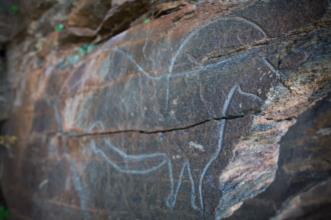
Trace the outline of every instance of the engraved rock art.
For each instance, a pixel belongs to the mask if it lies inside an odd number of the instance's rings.
[[[118,146],[112,143],[111,139],[106,139],[103,143],[104,147],[108,148],[107,153],[97,144],[92,140],[90,144],[92,151],[118,172],[126,174],[139,175],[147,175],[166,167],[169,177],[170,191],[165,201],[167,207],[174,208],[177,200],[177,196],[180,192],[183,179],[188,177],[191,187],[191,207],[204,213],[203,185],[204,179],[208,170],[214,161],[220,158],[220,154],[224,143],[224,136],[227,118],[231,117],[237,109],[249,109],[262,104],[262,99],[255,94],[243,91],[238,83],[234,82],[233,86],[222,86],[220,96],[214,98],[219,99],[220,109],[218,114],[207,111],[209,116],[219,120],[218,131],[218,142],[209,156],[205,164],[199,167],[199,177],[192,177],[192,161],[180,154],[182,164],[177,176],[174,171],[172,159],[175,156],[165,152],[132,155],[127,153]],[[139,79],[133,79],[133,84],[138,83],[138,91],[145,87],[162,91],[156,97],[162,96],[164,101],[160,104],[166,114],[179,111],[186,105],[179,102],[175,109],[169,109],[171,87],[178,87],[178,85],[171,85],[173,81],[180,80],[184,81],[191,77],[197,77],[198,83],[203,75],[214,74],[216,70],[221,74],[223,66],[229,63],[236,65],[242,60],[246,62],[253,58],[247,54],[238,54],[235,61],[233,56],[214,63],[203,64],[205,54],[223,54],[222,48],[226,48],[226,42],[222,44],[222,40],[228,36],[219,36],[228,22],[235,27],[242,25],[251,30],[254,41],[265,40],[267,35],[259,26],[243,18],[237,17],[228,18],[220,18],[193,31],[182,41],[171,59],[167,72],[158,76],[145,70],[135,59],[135,58],[123,49],[117,48],[112,49],[112,58],[118,57],[122,58],[123,65],[132,66],[132,71],[138,71]],[[75,126],[80,123],[79,127],[85,127],[87,133],[107,131],[109,125],[101,120],[94,119],[94,123],[86,127],[85,118],[86,116],[91,117],[91,112],[86,108],[77,107],[86,104],[90,105],[90,97],[79,99],[69,99],[64,116],[67,126]],[[125,92],[125,87],[115,92],[122,95],[108,96],[108,91],[104,97],[105,103],[97,107],[104,111],[109,110],[103,106],[124,106],[122,110],[116,110],[118,117],[124,114],[131,114],[136,109],[140,110],[139,105],[147,101],[131,98],[139,94],[132,91],[133,86],[128,82],[131,88],[129,93]],[[191,51],[191,47],[202,40],[195,36],[210,33],[203,38],[212,44],[202,45],[200,51]],[[70,89],[83,88],[91,76],[86,73],[81,79],[73,84]],[[252,40],[248,41],[236,32],[237,45],[249,45]],[[132,123],[134,129],[134,122],[145,118],[138,113],[133,113],[134,119],[124,120]],[[121,68],[118,68],[119,73],[110,74],[117,76],[111,80],[120,80],[120,77],[124,77],[125,71],[121,74]],[[265,59],[257,56],[257,60],[269,70],[269,66],[265,64]],[[116,162],[111,159],[115,155],[122,160],[125,165]],[[204,96],[200,91],[199,98],[207,105]],[[125,98],[130,98],[131,102],[137,107],[128,107],[129,102]],[[158,100],[153,97],[147,97],[151,103]],[[242,104],[238,105],[234,100],[235,95]],[[153,165],[148,165],[148,161],[154,161]],[[177,65],[182,63],[189,64],[188,66]],[[78,119],[73,119],[72,115],[77,115]],[[156,123],[162,125],[162,121]],[[215,46],[220,49],[215,50]],[[155,86],[150,87],[150,83]]]
[[[122,167],[111,160],[104,151],[102,151],[93,141],[91,144],[92,151],[107,161],[116,171],[129,174],[142,175],[146,175],[158,170],[166,165],[169,173],[170,189],[170,193],[166,201],[166,203],[169,208],[173,208],[176,203],[177,194],[179,193],[184,175],[187,175],[191,184],[191,204],[192,208],[203,211],[204,205],[202,184],[207,171],[213,162],[218,158],[223,146],[224,134],[226,126],[226,118],[220,120],[219,125],[219,137],[218,144],[210,158],[201,171],[201,174],[199,180],[194,180],[191,171],[191,162],[189,158],[183,160],[183,164],[178,177],[174,177],[172,164],[171,160],[172,156],[165,153],[160,152],[149,154],[133,155],[129,155],[113,144],[109,139],[104,142],[110,148],[112,153],[117,155],[123,159],[127,167]],[[248,98],[250,98],[254,101],[259,98],[252,94],[243,92],[238,85],[234,85],[228,93],[228,94],[223,106],[222,112],[225,118],[234,95],[236,92]],[[146,168],[136,168],[133,166],[151,159],[159,161],[155,166]],[[129,167],[132,162],[133,168]],[[102,128],[102,123],[100,124]],[[178,180],[174,179],[178,178]]]
[[[299,0],[237,1],[229,4],[222,1],[188,1],[179,8],[155,13],[151,10],[133,23],[121,17],[141,5],[140,1],[116,1],[120,6],[110,10],[106,26],[116,28],[108,33],[105,28],[95,36],[88,38],[70,34],[70,26],[66,19],[75,16],[76,21],[87,21],[94,25],[90,17],[80,18],[73,8],[86,3],[94,5],[94,1],[77,0],[61,4],[57,1],[48,0],[37,5],[38,15],[31,11],[32,20],[27,22],[16,37],[7,32],[2,40],[11,40],[5,47],[1,46],[0,56],[5,58],[5,73],[0,81],[8,86],[0,98],[0,106],[8,105],[9,113],[0,124],[0,136],[17,136],[17,141],[8,148],[0,148],[1,168],[1,188],[13,219],[56,220],[134,220],[171,220],[252,219],[256,220],[289,218],[300,219],[325,217],[324,205],[329,205],[330,167],[329,159],[330,127],[330,80],[331,31],[330,27],[330,0]],[[76,58],[77,51],[89,44],[95,45],[95,49]],[[111,36],[121,27],[130,27],[117,35]],[[62,31],[53,30],[57,24],[62,24]],[[0,9],[0,18],[5,15]]]
[[[245,63],[251,63],[251,60],[257,60],[263,68],[268,69],[260,55],[256,54],[244,53],[218,60],[217,62],[206,61],[205,56],[213,54],[218,56],[233,47],[242,46],[247,46],[255,42],[265,40],[267,35],[259,26],[243,18],[237,17],[220,18],[193,31],[184,38],[171,58],[166,73],[156,74],[148,71],[136,61],[134,57],[124,49],[116,47],[110,51],[109,57],[113,60],[109,65],[115,68],[102,76],[108,76],[111,84],[100,91],[70,97],[66,102],[64,117],[66,124],[65,130],[79,128],[86,132],[92,132],[96,121],[104,121],[106,130],[151,130],[169,128],[180,126],[187,126],[206,118],[219,118],[224,117],[221,111],[212,109],[222,109],[222,104],[226,98],[222,90],[231,89],[231,84],[219,88],[213,92],[208,91],[208,79],[215,77],[215,87],[222,83],[222,76],[232,84],[239,83],[235,81],[235,75],[231,76],[231,72],[235,71],[236,65],[243,69]],[[71,84],[75,76],[64,85],[62,90],[66,89],[76,91],[88,84],[89,78],[93,77],[94,72],[86,72],[80,79]],[[191,109],[196,108],[197,105],[201,105],[201,117],[191,113]],[[244,33],[238,32],[239,27],[249,31],[252,39],[245,39]],[[241,112],[248,111],[253,107],[249,104],[236,107]],[[130,77],[125,85],[112,85],[112,82],[120,81],[126,77]],[[177,95],[175,90],[178,86],[185,89],[187,94]],[[96,96],[103,98],[106,102],[91,104]],[[206,42],[197,49],[193,46],[201,43],[202,39]],[[216,103],[212,100],[216,94],[220,98]],[[113,113],[119,117],[114,118],[105,116]],[[237,40],[228,42],[229,35]],[[137,74],[131,77],[131,71]],[[230,25],[233,30],[226,30]],[[92,110],[91,105],[98,110]],[[253,72],[256,67],[249,70]],[[124,120],[126,125],[121,125]],[[150,94],[147,98],[144,94]],[[204,32],[209,34],[204,36]]]
[[[242,24],[253,32],[256,40],[264,40],[267,36],[263,30],[257,25],[245,19],[238,17],[231,17],[227,18],[220,18],[193,31],[182,41],[171,59],[167,72],[158,76],[152,73],[148,72],[141,66],[137,62],[132,55],[119,48],[112,49],[113,57],[118,56],[123,57],[124,61],[123,65],[128,64],[133,65],[133,69],[142,75],[136,80],[141,88],[149,85],[145,82],[151,81],[161,87],[162,93],[157,96],[165,96],[163,106],[165,112],[170,112],[169,107],[169,95],[171,88],[171,80],[178,78],[186,78],[202,74],[207,74],[232,61],[232,57],[213,63],[208,64],[203,64],[203,56],[215,52],[215,44],[219,48],[225,48],[226,43],[221,42],[226,36],[219,36],[218,33],[221,33],[228,22],[232,22],[231,25],[241,27]],[[192,208],[203,212],[204,206],[202,185],[208,169],[214,161],[218,159],[222,148],[225,129],[226,119],[229,115],[229,109],[234,97],[235,93],[242,96],[246,103],[253,103],[262,104],[262,99],[251,93],[243,92],[238,84],[233,85],[235,86],[229,87],[228,95],[223,95],[221,103],[222,103],[220,114],[214,117],[220,117],[219,132],[219,139],[214,151],[207,162],[201,169],[200,174],[198,179],[194,180],[191,170],[191,163],[189,159],[184,159],[178,178],[174,174],[171,160],[172,156],[161,152],[148,154],[132,155],[127,154],[109,140],[105,142],[112,152],[122,158],[128,164],[144,163],[144,161],[155,160],[159,161],[156,165],[146,168],[141,169],[133,167],[122,167],[111,160],[104,151],[98,148],[96,144],[92,141],[91,146],[94,152],[103,158],[117,171],[123,173],[141,175],[145,175],[156,171],[165,166],[167,167],[169,175],[170,187],[170,192],[166,200],[166,204],[170,209],[175,206],[178,193],[179,193],[183,177],[187,175],[191,184],[191,204]],[[66,107],[66,111],[71,119],[66,118],[66,121],[72,122],[74,126],[79,121],[85,121],[84,114],[90,117],[91,113],[84,108],[79,116],[79,120],[72,120],[72,116],[76,110],[78,99],[71,100]],[[128,101],[123,101],[126,97],[135,96],[132,89],[128,95],[124,90],[122,94],[116,97],[110,96],[110,99],[106,99],[108,105],[126,105]],[[205,42],[211,41],[211,44],[202,45],[200,51],[190,51],[193,45],[200,41],[195,37],[204,33],[210,33],[204,37]],[[87,132],[92,132],[96,130],[103,131],[107,130],[107,125],[98,120],[88,127]],[[249,44],[251,40],[241,39],[241,35],[235,32],[239,46]],[[74,84],[73,87],[84,86],[89,76],[88,74]],[[126,106],[122,111],[117,111],[120,117],[124,109],[124,114],[135,109]],[[184,67],[176,67],[181,63],[191,63],[191,65]],[[173,111],[179,111],[183,104],[179,103]],[[247,60],[247,54],[236,56],[240,61],[240,56]],[[200,93],[199,97],[205,102],[203,95]],[[116,73],[117,77],[121,77],[122,73]],[[142,105],[141,100],[135,105]],[[216,51],[217,55],[224,51]],[[246,106],[240,105],[241,108]],[[133,99],[132,102],[137,102]],[[208,114],[213,114],[208,111]],[[159,88],[152,88],[157,90]]]

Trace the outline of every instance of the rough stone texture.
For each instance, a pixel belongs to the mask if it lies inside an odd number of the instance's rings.
[[[158,1],[146,0],[134,0],[116,1],[102,0],[96,1],[87,0],[83,1],[76,1],[76,4],[71,11],[68,17],[67,23],[68,27],[67,35],[73,35],[81,37],[97,37],[103,39],[106,37],[112,36],[125,30],[129,27],[132,22],[150,9],[153,2],[157,2]]]
[[[3,0],[1,1],[0,2],[0,44],[7,41],[20,30],[20,26],[19,22],[21,21],[19,16],[13,13],[10,9],[11,5],[15,4],[19,1],[7,1]]]
[[[76,23],[90,1],[78,1],[75,6],[56,4],[27,26],[27,34],[13,38],[7,46],[7,76],[13,95],[9,120],[3,126],[4,134],[18,136],[18,143],[6,151],[2,187],[14,219],[196,219],[278,219],[327,218],[330,201],[330,143],[331,39],[329,2],[324,0],[269,1],[202,2],[158,5],[152,14],[156,17],[147,22],[133,21],[140,12],[132,17],[124,27],[133,26],[89,50],[78,41],[63,45],[62,41],[67,33],[56,33],[50,27],[67,17],[71,25]],[[120,19],[127,1],[112,4],[116,11],[112,18]],[[82,22],[88,26],[95,25],[94,19]],[[106,19],[110,26],[117,24],[111,19]],[[101,36],[111,35],[115,32],[108,32]]]
[[[280,143],[280,151],[278,169],[274,180],[267,190],[256,197],[246,201],[242,207],[232,216],[227,219],[241,219],[243,215],[247,219],[267,219],[271,217],[274,219],[328,219],[331,217],[329,212],[330,204],[330,193],[331,187],[330,183],[331,165],[330,160],[331,150],[330,146],[331,140],[330,132],[331,122],[331,95],[329,95],[297,118],[297,123],[289,130]]]

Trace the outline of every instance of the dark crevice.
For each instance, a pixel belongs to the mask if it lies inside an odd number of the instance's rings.
[[[253,49],[262,47],[267,45],[275,39],[273,38],[267,38],[269,39],[262,40],[249,45],[243,45],[234,49],[230,50],[227,52],[223,54],[215,54],[207,57],[208,60],[218,60],[221,58],[225,58],[240,54],[240,53],[249,51]]]
[[[291,116],[293,117],[289,117],[280,119],[275,119],[271,117],[266,118],[266,120],[271,121],[277,122],[288,121],[296,120],[298,118],[294,116]]]
[[[258,48],[282,41],[291,41],[296,37],[303,37],[312,32],[319,30],[315,28],[323,28],[317,24],[314,25],[316,26],[312,25],[309,26],[304,29],[296,30],[296,31],[280,35],[281,36],[268,37],[265,39],[259,40],[251,44],[243,45],[234,49],[231,50],[224,54],[216,54],[208,57],[209,60],[219,59],[221,58],[228,57],[257,48]],[[279,63],[282,60],[278,60]]]
[[[9,112],[9,110],[6,100],[7,102],[8,96],[8,89],[7,70],[6,50],[6,45],[0,43],[0,130],[2,121],[6,120]]]
[[[236,115],[231,116],[231,115],[224,117],[217,117],[201,121],[194,124],[189,125],[181,127],[165,129],[153,130],[147,130],[131,129],[123,130],[109,131],[105,131],[86,133],[79,133],[63,132],[57,133],[62,135],[63,136],[70,137],[74,137],[78,138],[83,137],[96,136],[111,135],[115,134],[132,133],[148,134],[165,133],[184,130],[196,127],[197,126],[214,121],[220,121],[224,119],[227,120],[233,120],[242,118],[249,115],[256,115],[260,113],[261,112],[256,112],[248,114]]]

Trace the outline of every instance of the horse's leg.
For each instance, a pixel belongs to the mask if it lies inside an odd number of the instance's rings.
[[[173,208],[174,206],[174,197],[173,199],[174,191],[175,191],[174,188],[175,183],[174,182],[173,172],[173,168],[172,164],[171,159],[168,159],[167,163],[169,176],[170,186],[170,192],[166,200],[166,206],[170,208]]]
[[[218,159],[220,153],[223,147],[224,138],[224,134],[226,125],[226,119],[221,119],[219,126],[219,138],[216,150],[207,163],[203,169],[199,180],[199,198],[201,211],[205,210],[204,209],[204,205],[202,187],[204,178],[209,168],[213,162],[217,159]],[[240,88],[239,85],[234,85],[229,92],[227,97],[223,104],[222,115],[224,117],[226,116],[229,108],[231,104],[233,98],[236,91]]]
[[[108,162],[113,168],[119,172],[123,173],[139,175],[145,175],[154,172],[158,170],[163,166],[167,165],[169,174],[170,186],[170,192],[167,198],[166,203],[167,207],[174,208],[177,198],[183,179],[186,170],[191,186],[191,205],[193,209],[199,210],[196,204],[196,192],[194,180],[191,171],[190,163],[186,160],[182,165],[180,172],[179,172],[177,181],[175,182],[173,165],[171,160],[166,154],[162,153],[156,153],[137,155],[129,155],[115,146],[108,140],[107,144],[112,153],[118,156],[126,162],[126,164],[130,164],[132,161],[135,166],[139,162],[143,166],[146,160],[154,159],[158,159],[159,163],[154,166],[149,167],[145,168],[128,168],[131,166],[123,166],[114,162],[111,158],[107,156],[105,152],[96,146],[95,142],[91,142],[91,148],[94,153],[100,156]]]
[[[204,209],[203,193],[202,190],[203,180],[209,168],[214,161],[218,158],[223,146],[224,138],[224,134],[226,122],[226,119],[222,119],[220,123],[220,131],[218,143],[217,148],[215,152],[212,156],[211,158],[205,166],[201,174],[199,181],[198,189],[199,191],[199,196],[200,208],[202,212]]]
[[[198,187],[195,184],[195,182],[192,175],[192,172],[191,167],[189,162],[188,165],[186,167],[188,175],[191,185],[191,204],[192,208],[196,210],[200,210],[201,212],[201,209],[197,206],[196,201],[197,196],[196,196],[198,191]]]
[[[195,193],[194,182],[191,174],[190,165],[188,161],[185,161],[182,166],[178,176],[178,180],[175,182],[173,171],[173,168],[171,160],[169,159],[168,165],[169,173],[170,184],[171,188],[170,190],[170,194],[167,199],[166,204],[169,208],[174,208],[175,204],[176,204],[177,196],[179,192],[183,179],[186,169],[192,186],[191,193],[191,203],[192,207],[196,209],[197,208],[195,204]]]
[[[65,157],[70,165],[70,170],[71,174],[70,174],[72,181],[74,189],[77,193],[79,197],[80,208],[83,210],[87,210],[88,209],[89,201],[89,193],[88,188],[81,175],[78,169],[76,160],[72,158],[69,154],[65,154]],[[81,211],[81,216],[82,220],[90,220],[91,218],[90,214],[87,212],[83,211],[82,213]]]

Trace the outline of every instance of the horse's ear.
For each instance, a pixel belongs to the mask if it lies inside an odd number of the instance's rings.
[[[174,76],[178,72],[191,70],[203,66],[208,58],[214,57],[218,57],[225,55],[239,47],[253,44],[258,41],[262,40],[266,38],[266,33],[256,24],[243,18],[237,17],[230,17],[226,18],[220,18],[197,29],[190,33],[182,42],[175,54],[173,72]]]
[[[228,111],[227,115],[231,117],[232,116],[236,115],[237,116],[242,115],[246,115],[250,113],[255,113],[260,112],[263,102],[263,101],[260,97],[255,94],[248,91],[243,91],[240,86],[237,86],[230,105]]]

